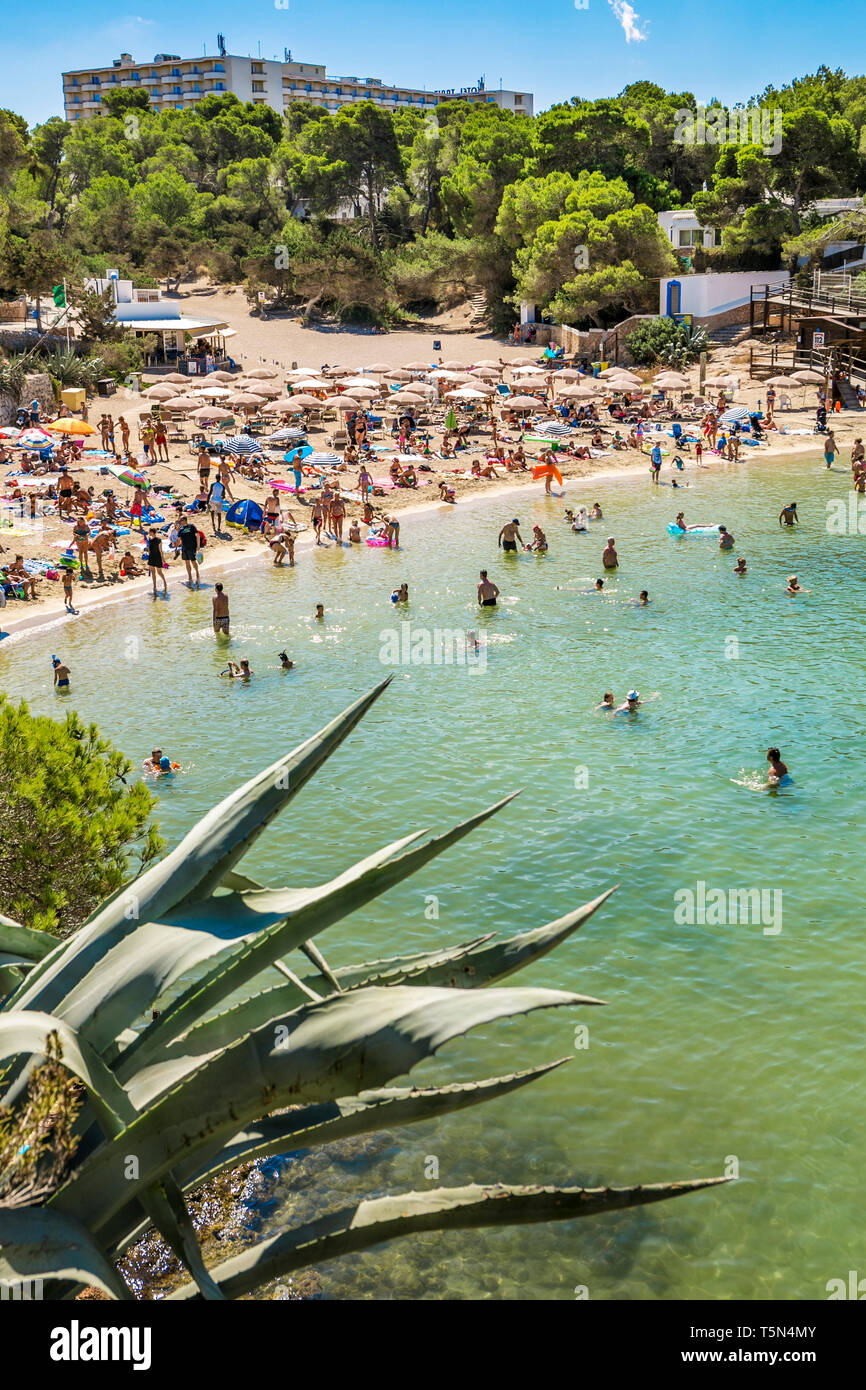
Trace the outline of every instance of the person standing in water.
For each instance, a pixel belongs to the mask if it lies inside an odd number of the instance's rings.
[[[511,522],[504,525],[499,534],[498,544],[505,552],[517,552],[518,544],[525,549],[519,529],[519,521],[516,517]]]
[[[781,759],[780,749],[772,747],[767,750],[766,756],[769,764],[768,779],[768,785],[778,785],[785,778],[790,776],[787,766]]]
[[[739,557],[736,565],[733,571],[736,574],[747,574],[747,563],[745,557]]]
[[[779,525],[792,526],[799,523],[799,518],[797,512],[797,503],[793,502],[782,508],[779,517]]]
[[[477,591],[478,602],[480,606],[496,606],[500,591],[496,585],[489,580],[487,570],[481,570]]]
[[[728,550],[732,549],[735,543],[735,537],[729,532],[725,526],[719,525],[719,532],[720,537],[719,544],[719,548],[723,550]]]
[[[146,562],[149,568],[153,586],[153,597],[157,596],[157,575],[161,579],[164,595],[168,595],[168,588],[165,574],[166,564],[162,552],[162,542],[156,530],[152,528],[149,534],[147,542],[147,553]]]
[[[824,449],[825,463],[827,469],[831,468],[834,462],[837,447],[834,432],[830,430],[825,439]]]
[[[70,669],[58,658],[55,655],[52,659],[52,663],[54,674],[54,687],[58,690],[68,690],[70,685]]]
[[[604,569],[612,570],[618,568],[618,556],[615,547],[615,538],[609,537],[607,542],[607,546],[603,552],[602,559]]]
[[[214,634],[228,637],[230,633],[229,599],[221,582],[216,582],[215,591],[212,597],[212,617]]]

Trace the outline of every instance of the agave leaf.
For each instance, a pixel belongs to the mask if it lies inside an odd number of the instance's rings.
[[[137,1077],[129,1093],[143,1113],[118,1138],[104,1144],[84,1161],[50,1200],[58,1209],[74,1211],[96,1233],[131,1199],[130,1183],[122,1177],[121,1154],[136,1153],[140,1182],[147,1187],[171,1169],[179,1159],[227,1141],[246,1124],[287,1104],[331,1100],[350,1091],[382,1086],[434,1053],[447,1041],[500,1018],[573,1003],[575,997],[565,992],[539,989],[510,989],[466,992],[396,986],[337,996],[300,1008],[287,1018],[284,1031],[271,1023],[204,1061],[164,1094],[165,1068],[161,1066]]]
[[[0,1207],[0,1279],[11,1282],[43,1278],[73,1281],[78,1286],[94,1285],[116,1300],[131,1300],[132,1294],[85,1227],[72,1216],[50,1210],[43,1206],[9,1209]]]
[[[0,1012],[0,1063],[15,1058],[25,1057],[35,1063],[44,1059],[46,1040],[52,1032],[57,1035],[61,1048],[63,1066],[78,1078],[87,1089],[94,1112],[105,1135],[115,1135],[122,1129],[126,1117],[134,1117],[134,1110],[126,1092],[115,1076],[89,1044],[61,1020],[48,1014],[31,1011]]]
[[[237,1298],[274,1279],[300,1269],[374,1246],[393,1238],[418,1232],[527,1224],[540,1221],[567,1220],[662,1201],[730,1181],[724,1177],[622,1188],[594,1189],[489,1185],[415,1192],[364,1201],[264,1240],[212,1269],[212,1274],[228,1298]],[[168,1296],[169,1301],[185,1301],[198,1297],[194,1285],[186,1285]]]
[[[0,914],[0,952],[9,953],[31,963],[41,961],[60,943],[58,938],[45,931],[37,931],[23,926]]]
[[[261,898],[256,894],[234,894],[229,905],[226,898],[213,898],[209,908],[232,914],[257,913],[261,925],[252,937],[171,1003],[120,1058],[117,1073],[126,1081],[145,1064],[160,1056],[169,1041],[194,1025],[228,995],[257,976],[267,965],[395,885],[476,828],[512,800],[513,794],[436,837],[393,858],[394,851],[418,836],[408,837],[361,861],[329,884],[306,890],[265,890]],[[192,917],[185,917],[188,927],[195,925]]]
[[[85,925],[39,965],[12,1001],[13,1007],[55,1011],[65,1004],[79,983],[133,932],[142,930],[142,923],[158,922],[182,902],[201,901],[214,891],[279,811],[283,809],[349,733],[390,682],[390,676],[307,741],[242,786],[206,815],[168,856],[146,869],[129,889],[121,888]],[[124,1022],[142,1012],[154,999],[150,968],[127,980],[128,953],[122,949],[101,978],[104,1000],[112,996],[112,967],[118,971],[126,995]],[[79,1023],[83,1020],[69,1013],[70,1022]]]
[[[437,1118],[517,1090],[574,1059],[566,1057],[541,1066],[505,1076],[435,1088],[386,1088],[328,1102],[294,1108],[246,1127],[206,1158],[200,1154],[179,1160],[171,1172],[186,1193],[239,1164],[319,1146],[361,1134]],[[137,1205],[132,1204],[115,1216],[102,1233],[107,1247],[118,1253],[142,1237],[149,1223],[138,1221]]]
[[[458,988],[476,988],[494,980],[499,981],[531,964],[557,947],[584,924],[615,891],[614,887],[570,913],[552,922],[505,939],[496,938],[472,947],[457,969],[450,969],[447,961],[426,966],[417,966],[406,974],[412,982],[430,985],[447,985]],[[587,999],[586,1002],[599,1003],[604,1001]]]
[[[17,1011],[0,1015],[0,1061],[24,1055],[36,1061],[43,1056],[47,1036],[54,1031],[60,1043],[62,1064],[82,1082],[88,1091],[93,1111],[107,1139],[122,1135],[126,1126],[139,1118],[130,1097],[112,1072],[87,1042],[60,1020],[41,1013]],[[168,1175],[162,1184],[137,1192],[137,1199],[145,1211],[190,1271],[208,1297],[222,1297],[206,1270],[188,1213],[174,1178]],[[124,1166],[119,1158],[121,1173]]]

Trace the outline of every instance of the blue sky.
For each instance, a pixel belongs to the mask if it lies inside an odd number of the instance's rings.
[[[162,50],[192,56],[215,52],[217,31],[225,33],[228,52],[277,57],[288,47],[296,60],[324,63],[330,74],[370,76],[427,88],[471,86],[482,73],[488,86],[534,91],[537,110],[574,95],[613,95],[629,82],[648,78],[671,90],[691,89],[700,100],[718,97],[728,105],[824,64],[856,73],[865,70],[866,48],[854,35],[853,11],[836,0],[819,7],[796,0],[781,6],[753,0],[692,1],[688,6],[657,0],[588,0],[587,8],[577,8],[574,0],[436,0],[286,0],[250,0],[244,5],[221,6],[194,0],[151,0],[143,14],[108,0],[33,0],[27,5],[6,6],[0,50],[0,104],[18,111],[33,123],[62,112],[60,74],[64,69],[106,64],[124,49],[143,62]]]

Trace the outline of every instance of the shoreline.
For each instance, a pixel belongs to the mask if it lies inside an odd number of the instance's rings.
[[[205,589],[223,575],[249,569],[270,559],[270,550],[245,537],[233,559],[215,555],[204,560],[199,567]],[[85,591],[77,596],[76,617],[126,602],[150,590],[152,586],[150,576],[143,576],[123,583],[106,585],[107,592],[89,593]],[[67,617],[61,593],[39,605],[38,611],[21,616],[7,625],[0,620],[0,628],[5,633],[4,641],[19,640]],[[579,468],[588,461],[578,460],[570,471],[563,471],[563,483],[588,480],[608,482],[647,474],[646,464],[629,461],[616,468]],[[543,496],[543,483],[521,475],[512,482],[499,481],[492,487],[481,486],[463,494],[463,499],[498,499],[508,494],[536,492]],[[811,440],[798,438],[787,448],[767,448],[754,451],[755,458],[774,460],[820,452],[821,435]],[[451,506],[431,497],[429,501],[416,501],[392,508],[401,516],[417,516]],[[734,464],[715,456],[702,464],[710,473],[723,466],[740,466],[753,458],[751,451]],[[296,551],[315,548],[314,533],[311,529],[296,539]],[[184,573],[183,561],[179,558],[171,563],[180,573]],[[185,590],[187,581],[181,581],[177,587]]]

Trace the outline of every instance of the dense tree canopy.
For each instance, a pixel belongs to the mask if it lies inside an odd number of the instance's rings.
[[[717,100],[707,106],[707,125],[720,116],[725,137],[682,138],[683,118],[699,109],[691,92],[670,93],[650,81],[631,83],[617,97],[561,103],[531,119],[503,110],[494,103],[445,102],[435,108],[388,113],[369,101],[332,112],[301,102],[282,117],[265,105],[244,104],[231,94],[210,94],[190,109],[153,113],[144,92],[125,88],[105,95],[103,116],[70,125],[55,117],[32,130],[15,113],[0,109],[0,294],[43,293],[64,276],[77,281],[111,263],[140,279],[201,271],[223,280],[245,279],[250,292],[265,287],[300,307],[386,318],[485,289],[500,324],[523,296],[576,323],[606,322],[652,299],[652,282],[674,265],[655,218],[660,209],[690,206],[722,232],[722,247],[701,253],[702,263],[750,268],[811,251],[821,237],[811,206],[817,198],[860,193],[866,183],[866,78],[823,67],[778,89],[770,87],[727,117]],[[737,118],[760,113],[781,133],[777,148],[736,133]]]

